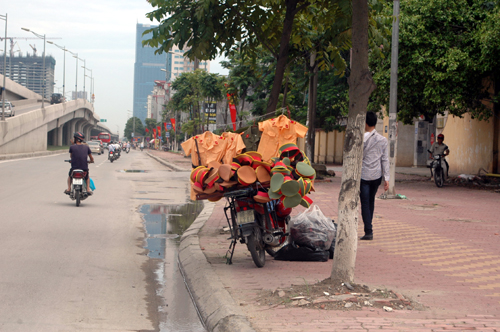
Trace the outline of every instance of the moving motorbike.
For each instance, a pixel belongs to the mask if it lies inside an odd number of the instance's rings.
[[[118,155],[114,152],[113,151],[109,151],[108,158],[109,159],[111,163],[115,160],[118,159]]]
[[[437,187],[442,187],[444,183],[445,179],[445,174],[446,174],[445,170],[443,166],[444,160],[444,156],[442,153],[441,155],[437,154],[438,155],[432,155],[432,161],[429,167],[431,168],[433,173],[434,179],[434,181]],[[431,154],[433,153],[429,150],[426,150]]]
[[[71,181],[71,190],[69,195],[72,200],[76,200],[76,206],[79,207],[81,202],[90,196],[87,192],[87,186],[85,178],[87,172],[80,169],[75,169],[70,173]],[[71,163],[71,160],[65,160],[65,162]]]
[[[232,265],[232,259],[236,243],[239,242],[246,245],[256,266],[260,268],[265,265],[265,252],[274,257],[277,251],[286,245],[289,234],[286,230],[290,217],[288,216],[281,218],[277,215],[277,208],[278,201],[272,201],[268,203],[258,203],[253,198],[257,192],[256,188],[251,187],[224,193],[223,196],[228,200],[228,205],[223,209],[231,232],[231,243],[228,250],[227,263]]]

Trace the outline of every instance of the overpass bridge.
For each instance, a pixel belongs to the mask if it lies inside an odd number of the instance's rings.
[[[13,104],[16,115],[0,122],[0,155],[9,154],[27,153],[47,150],[48,145],[60,146],[69,145],[74,131],[81,131],[86,137],[90,137],[92,129],[111,133],[110,129],[100,123],[100,119],[95,112],[92,104],[84,99],[80,99],[52,105],[47,100],[43,109],[41,105],[42,96],[31,91],[7,78],[4,91],[6,99]],[[0,86],[3,86],[3,75],[0,74]]]

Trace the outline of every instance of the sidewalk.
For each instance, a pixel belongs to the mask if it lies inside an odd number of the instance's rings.
[[[397,310],[390,312],[368,307],[346,311],[326,310],[279,306],[268,306],[259,299],[262,290],[272,290],[321,281],[330,276],[332,262],[296,262],[274,261],[270,256],[266,256],[266,266],[260,269],[256,268],[245,245],[237,244],[232,265],[226,265],[224,257],[229,245],[228,234],[221,234],[221,228],[227,224],[222,211],[224,201],[217,202],[212,212],[206,214],[206,221],[198,234],[200,247],[211,269],[256,331],[376,331],[438,331],[457,330],[500,331],[500,194],[489,191],[463,188],[447,184],[442,188],[437,188],[432,181],[418,181],[417,176],[414,180],[398,181],[396,185],[397,192],[406,196],[407,200],[376,200],[373,241],[359,242],[355,273],[355,282],[373,288],[393,290],[421,303],[426,309],[421,311],[413,310]],[[316,192],[310,196],[326,216],[337,220],[338,195],[341,179],[338,175],[330,182],[316,184]],[[203,292],[203,284],[197,284],[198,289],[191,289],[195,299]],[[158,152],[157,156],[176,163],[170,153]],[[294,214],[300,213],[304,208],[294,208]],[[398,174],[396,180],[406,177]],[[358,231],[362,233],[362,220]]]

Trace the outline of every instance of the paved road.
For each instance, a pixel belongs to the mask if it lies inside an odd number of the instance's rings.
[[[162,280],[157,280],[161,267],[160,261],[148,258],[144,245],[145,235],[141,217],[137,210],[140,205],[150,202],[159,202],[171,204],[183,204],[186,198],[186,181],[168,170],[162,165],[138,151],[133,151],[112,164],[108,162],[105,155],[95,156],[96,163],[90,166],[90,174],[97,186],[95,194],[78,207],[64,193],[69,165],[62,162],[69,157],[66,153],[53,156],[0,162],[1,203],[0,216],[0,331],[152,331],[158,329],[166,314],[161,308]],[[126,169],[149,170],[145,173],[126,173]],[[168,187],[161,179],[169,179]],[[168,299],[171,308],[173,299]]]
[[[30,112],[31,111],[36,110],[41,108],[41,102],[37,102],[39,103],[34,103],[26,105],[19,106],[15,106],[14,109],[16,117],[18,115],[19,115]],[[45,106],[50,106],[50,103],[47,103],[46,101]],[[0,111],[1,113],[1,109],[0,107]]]

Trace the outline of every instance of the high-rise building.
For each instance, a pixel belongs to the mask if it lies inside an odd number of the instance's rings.
[[[136,31],[136,50],[134,74],[134,96],[133,115],[139,118],[144,122],[147,117],[156,114],[161,118],[161,114],[154,112],[151,108],[151,96],[148,104],[148,95],[159,95],[153,92],[156,81],[162,81],[171,82],[184,72],[194,71],[194,62],[184,57],[184,51],[175,46],[170,51],[159,54],[155,54],[155,49],[148,46],[142,46],[142,40],[149,39],[151,34],[142,35],[145,31],[155,26],[147,24],[137,24]],[[199,61],[199,69],[203,69],[210,72],[210,61]],[[162,120],[159,117],[158,121]]]
[[[56,60],[51,56],[45,56],[45,73],[43,70],[43,57],[41,56],[27,54],[26,56],[19,56],[7,57],[6,66],[6,77],[36,93],[44,96],[49,99],[54,91],[54,75]],[[3,61],[0,61],[0,73],[3,73]],[[44,89],[44,79],[45,81],[45,92]]]
[[[167,54],[166,59],[166,75],[165,77],[168,83],[175,80],[178,76],[184,72],[194,71],[194,61],[192,61],[188,58],[183,56],[184,50],[180,50],[175,44]],[[210,61],[199,61],[199,69],[202,69],[210,73]]]
[[[137,24],[136,29],[136,46],[134,72],[134,82],[133,115],[139,118],[144,123],[147,117],[148,95],[150,95],[157,80],[165,80],[165,72],[161,71],[161,69],[166,67],[166,54],[155,54],[155,49],[148,46],[142,46],[142,41],[151,37],[151,33],[143,36],[143,32],[155,26],[147,24]]]

